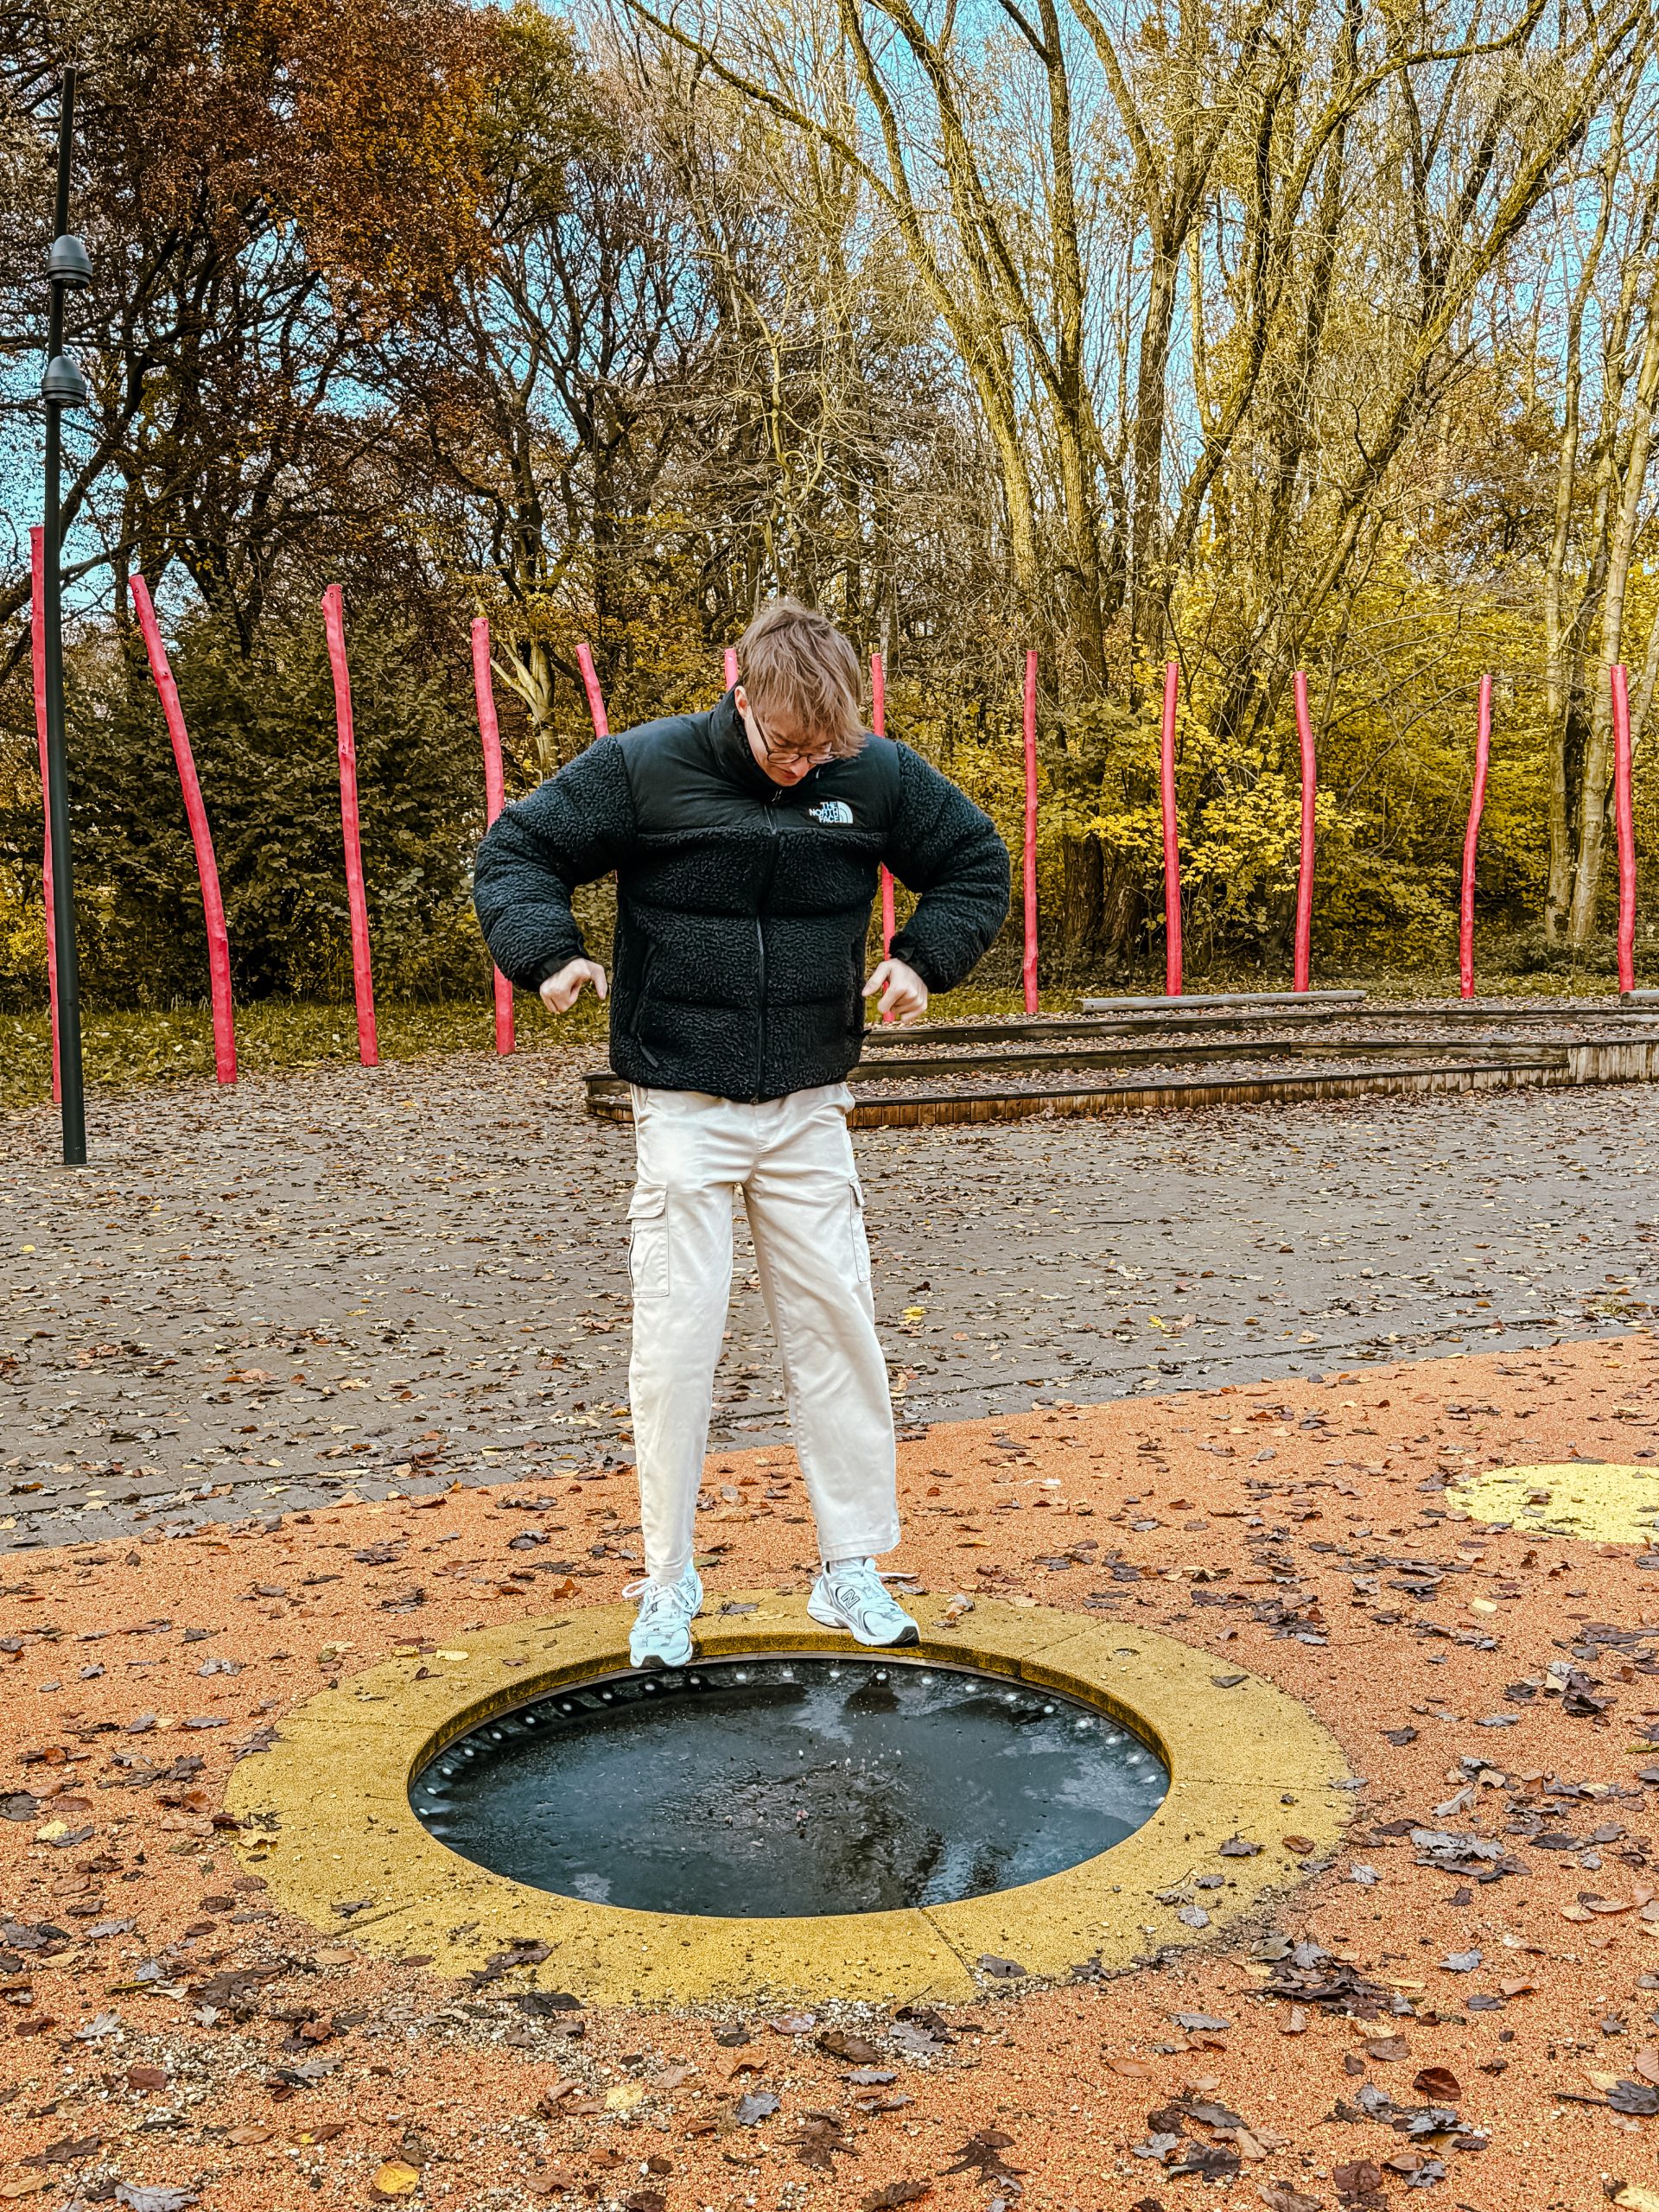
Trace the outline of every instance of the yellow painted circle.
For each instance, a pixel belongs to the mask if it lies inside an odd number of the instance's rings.
[[[1643,1546],[1659,1540],[1659,1461],[1650,1467],[1577,1462],[1489,1470],[1447,1491],[1447,1497],[1480,1521],[1508,1523],[1541,1534]]]
[[[1353,1803],[1341,1747],[1305,1707],[1271,1684],[1174,1640],[1121,1623],[984,1600],[954,1627],[940,1622],[946,1600],[920,1600],[921,1660],[969,1667],[1069,1693],[1105,1711],[1141,1735],[1169,1766],[1172,1786],[1152,1820],[1107,1852],[1060,1874],[980,1897],[897,1911],[799,1918],[725,1918],[635,1911],[555,1895],[486,1871],[454,1853],[421,1826],[407,1800],[410,1778],[436,1751],[486,1719],[571,1681],[626,1668],[631,1610],[619,1606],[549,1617],[476,1633],[459,1656],[396,1657],[312,1698],[284,1719],[274,1750],[237,1764],[226,1795],[244,1857],[264,1876],[276,1902],[338,1936],[347,1903],[349,1940],[374,1951],[426,1960],[434,1972],[459,1978],[522,1942],[550,1946],[546,1961],[511,1969],[505,1986],[567,1990],[588,2001],[655,2005],[743,1999],[897,2001],[971,1997],[987,1955],[1046,1978],[1096,1957],[1107,1972],[1226,1929],[1297,1881],[1335,1848]],[[748,1592],[754,1611],[698,1622],[699,1656],[858,1648],[810,1619],[803,1599]],[[1252,1855],[1220,1854],[1234,1837],[1260,1847]]]

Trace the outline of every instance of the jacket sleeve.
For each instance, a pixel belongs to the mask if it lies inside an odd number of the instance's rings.
[[[635,834],[632,796],[619,739],[601,739],[522,801],[503,810],[475,853],[474,883],[474,908],[495,964],[515,986],[531,991],[572,959],[586,956],[584,940],[571,912],[571,893],[577,886],[602,877],[627,856]]]
[[[1009,901],[1010,866],[1007,850],[991,821],[961,791],[908,747],[898,745],[899,796],[885,858],[896,878],[920,896],[918,906],[892,942],[892,954],[915,969],[931,991],[949,990],[965,978],[990,945],[1006,918]]]

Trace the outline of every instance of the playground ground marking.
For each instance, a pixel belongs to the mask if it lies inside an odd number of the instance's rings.
[[[1446,1498],[1479,1522],[1512,1526],[1520,1532],[1643,1547],[1659,1545],[1659,1462],[1647,1466],[1582,1461],[1501,1467],[1482,1471],[1447,1491]]]

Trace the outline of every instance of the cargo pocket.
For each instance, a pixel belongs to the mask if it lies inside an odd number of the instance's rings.
[[[849,1224],[855,1279],[868,1284],[871,1276],[871,1263],[864,1217],[864,1195],[860,1183],[855,1176],[849,1181]]]
[[[665,1188],[659,1186],[637,1186],[630,1201],[630,1272],[635,1301],[665,1299],[670,1293],[670,1261]]]

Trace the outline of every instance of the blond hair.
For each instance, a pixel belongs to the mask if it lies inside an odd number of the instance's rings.
[[[868,734],[863,724],[861,666],[852,645],[823,617],[791,597],[779,597],[760,608],[737,645],[740,679],[763,722],[771,712],[800,732],[806,742],[829,750],[835,759],[852,758],[861,749]]]

